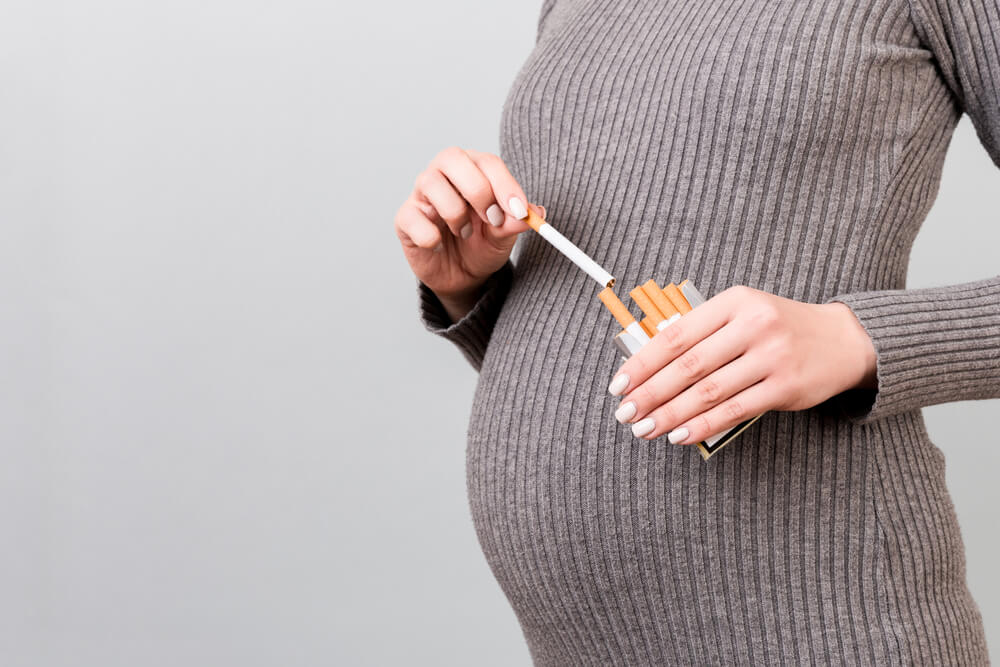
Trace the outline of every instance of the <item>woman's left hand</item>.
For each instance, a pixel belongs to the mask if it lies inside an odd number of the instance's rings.
[[[673,444],[690,444],[724,431],[767,410],[803,410],[851,388],[876,388],[876,355],[871,339],[848,306],[839,302],[820,304],[803,303],[744,286],[734,286],[716,295],[655,335],[650,342],[623,364],[608,388],[613,395],[625,395],[614,415],[621,423],[632,423],[633,434],[650,440],[666,433]]]

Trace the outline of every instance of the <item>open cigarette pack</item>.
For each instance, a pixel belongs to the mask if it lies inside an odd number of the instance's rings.
[[[671,283],[661,289],[653,279],[630,291],[630,295],[645,315],[638,322],[612,289],[616,279],[607,271],[537,214],[530,210],[525,222],[603,288],[598,297],[624,329],[614,337],[614,342],[625,359],[632,356],[654,337],[657,332],[671,325],[694,308],[706,301],[690,281],[686,279],[678,285]],[[740,433],[763,415],[758,415],[739,424],[723,433],[717,434],[697,443],[698,450],[706,460],[735,438]]]
[[[598,296],[624,329],[614,337],[614,342],[626,360],[638,351],[659,331],[671,325],[706,300],[690,280],[686,279],[678,285],[671,283],[661,289],[653,279],[630,291],[631,298],[640,308],[644,316],[642,320],[637,321],[608,285]],[[757,415],[722,433],[714,435],[698,443],[697,448],[705,460],[709,458],[762,416]]]

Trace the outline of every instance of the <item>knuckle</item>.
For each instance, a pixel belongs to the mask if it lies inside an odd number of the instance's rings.
[[[722,398],[722,390],[718,383],[710,378],[707,378],[698,384],[698,391],[702,400],[707,403],[712,404],[719,402]]]
[[[665,404],[658,409],[656,423],[664,425],[670,425],[678,423],[676,411],[670,404]]]
[[[656,398],[651,387],[648,386],[648,382],[637,387],[634,393],[634,399],[637,405],[640,409],[645,408],[647,409],[656,404]]]
[[[466,218],[465,208],[463,207],[449,205],[441,207],[445,210],[439,210],[439,213],[446,222],[450,224],[458,224],[464,222]]]
[[[695,419],[692,423],[694,427],[693,432],[700,434],[699,439],[703,439],[715,433],[715,430],[707,416],[703,414],[695,418]]]
[[[437,161],[441,163],[451,162],[458,158],[464,151],[457,146],[449,146],[440,151],[437,156]]]
[[[698,378],[702,373],[702,363],[697,354],[689,352],[681,356],[678,360],[678,370],[685,379],[692,380]]]
[[[790,375],[783,377],[775,378],[775,384],[771,387],[781,387],[775,393],[774,402],[779,409],[793,409],[799,402],[805,392],[805,388],[799,380],[795,377]]]
[[[763,303],[756,306],[748,316],[750,324],[755,327],[762,330],[771,329],[780,322],[780,313],[778,309],[774,304],[768,303]]]
[[[485,152],[481,154],[480,159],[484,162],[494,165],[502,164],[502,160],[496,154]]]
[[[775,366],[780,367],[784,366],[790,354],[792,340],[790,335],[781,333],[770,338],[764,347],[764,351],[767,356]]]
[[[723,294],[738,300],[745,300],[749,295],[752,290],[747,286],[742,284],[738,284],[730,287],[723,291]]]
[[[723,404],[723,413],[727,419],[737,422],[742,421],[746,416],[746,411],[742,403],[737,399],[731,399]]]
[[[645,378],[650,375],[651,369],[645,355],[640,353],[635,355],[630,361],[631,367],[625,372],[635,381],[636,379]]]
[[[485,179],[480,179],[470,190],[470,196],[477,201],[485,204],[485,202],[492,201],[493,197],[492,189],[489,184]]]
[[[428,184],[431,176],[431,170],[424,170],[419,173],[416,177],[414,181],[414,185],[417,190],[421,192],[425,191]]]
[[[672,352],[678,350],[682,346],[684,338],[684,328],[681,322],[679,321],[659,332],[656,337],[660,338],[660,343],[667,352]]]

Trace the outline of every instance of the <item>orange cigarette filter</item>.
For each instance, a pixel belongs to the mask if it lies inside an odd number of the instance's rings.
[[[662,315],[664,319],[668,319],[679,312],[674,306],[654,280],[652,279],[643,284],[642,289],[653,302]]]
[[[641,286],[639,286],[630,291],[630,296],[640,308],[652,325],[654,332],[656,327],[664,318],[661,312]]]
[[[656,326],[653,323],[651,317],[646,317],[640,321],[640,325],[643,330],[648,336],[652,338],[657,332]]]
[[[635,319],[629,310],[621,301],[611,287],[605,287],[598,295],[599,298],[620,325],[624,328],[628,328],[631,324],[635,323]]]
[[[530,208],[528,210],[528,217],[524,220],[531,228],[537,232],[539,232],[542,224],[546,222],[543,218],[538,215],[535,211]]]
[[[691,306],[688,303],[679,289],[674,283],[670,283],[662,290],[665,295],[682,315],[692,310]]]

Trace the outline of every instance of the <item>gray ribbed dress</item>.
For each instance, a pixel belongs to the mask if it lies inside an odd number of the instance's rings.
[[[597,300],[595,284],[531,231],[522,236],[514,260],[493,276],[473,311],[453,325],[432,293],[418,284],[423,324],[456,344],[480,373],[468,430],[467,471],[472,517],[487,560],[516,613],[537,665],[624,664],[982,664],[988,661],[981,616],[967,588],[962,539],[945,483],[943,456],[926,432],[920,407],[951,401],[1000,397],[1000,277],[918,290],[904,287],[911,244],[936,194],[945,151],[960,113],[968,113],[992,159],[1000,165],[1000,5],[993,0],[546,0],[536,46],[512,86],[502,117],[501,154],[532,200],[546,206],[552,223],[618,277],[620,286],[690,277],[707,297],[739,283],[805,302],[842,301],[851,307],[875,342],[878,391],[850,391],[805,412],[770,412],[707,463],[694,448],[636,438],[612,416],[619,401],[605,389],[621,360],[611,338],[620,329]]]

